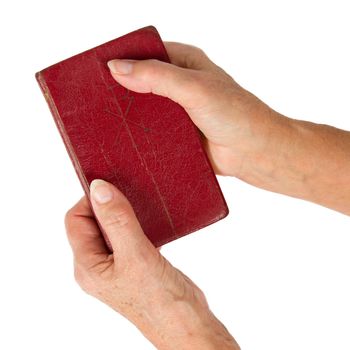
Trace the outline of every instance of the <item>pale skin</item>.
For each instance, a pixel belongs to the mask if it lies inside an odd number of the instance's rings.
[[[203,144],[216,174],[223,176],[233,176],[261,188],[313,202],[350,216],[350,132],[327,126],[289,118],[275,111],[255,96],[240,86],[224,71],[210,60],[203,51],[193,46],[170,42],[165,42],[172,64],[151,60],[138,61],[122,60],[113,60],[109,65],[113,78],[128,89],[142,93],[150,92],[170,98],[183,106],[201,132]],[[101,180],[96,180],[90,185],[92,206],[112,245],[113,255],[109,252],[102,237],[87,198],[83,197],[76,205],[67,212],[65,220],[67,234],[74,254],[75,278],[84,291],[104,302],[135,324],[156,348],[162,350],[189,349],[214,350],[239,349],[238,344],[219,320],[212,313],[203,293],[189,278],[170,264],[145,236],[130,204],[124,195],[111,184]]]

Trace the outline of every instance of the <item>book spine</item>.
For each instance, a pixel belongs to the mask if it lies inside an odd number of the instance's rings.
[[[49,107],[54,120],[69,155],[79,179],[85,192],[89,196],[89,184],[87,180],[84,175],[77,157],[69,139],[67,135],[59,113],[57,108],[53,100],[44,78],[41,72],[35,73],[36,80],[37,80],[42,91],[46,101]]]

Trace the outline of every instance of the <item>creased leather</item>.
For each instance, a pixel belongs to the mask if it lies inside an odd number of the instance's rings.
[[[170,62],[162,41],[157,31],[152,25],[135,31],[78,54],[48,67],[39,72],[35,76],[45,97],[83,188],[89,199],[89,185],[93,179],[100,178],[110,182],[117,186],[130,201],[145,233],[156,247],[213,223],[228,215],[228,209],[215,175],[202,145],[199,132],[184,109],[178,104],[167,98],[148,93],[143,94],[130,91],[120,85],[112,78],[106,63],[113,58],[146,59],[155,59]],[[105,239],[106,234],[99,224]]]

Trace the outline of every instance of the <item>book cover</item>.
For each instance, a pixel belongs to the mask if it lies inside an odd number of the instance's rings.
[[[152,25],[135,31],[78,54],[45,68],[35,75],[45,98],[86,195],[89,197],[89,185],[93,179],[100,178],[112,183],[123,192],[130,202],[145,233],[155,246],[159,246],[209,225],[225,217],[228,213],[228,208],[211,165],[201,142],[199,131],[181,106],[170,99],[150,93],[137,93],[124,88],[113,79],[107,66],[107,61],[116,58],[141,59],[155,59],[170,62],[168,55],[158,32]],[[106,237],[100,224],[101,233]]]

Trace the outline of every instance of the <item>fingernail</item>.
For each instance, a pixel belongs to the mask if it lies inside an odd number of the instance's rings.
[[[130,60],[126,60],[114,59],[115,60],[108,61],[107,64],[111,72],[115,74],[129,74],[132,72],[133,64]]]
[[[111,188],[109,184],[104,181],[99,179],[96,179],[91,182],[90,187],[90,193],[92,197],[96,202],[100,204],[104,204],[112,200],[113,196],[113,193]]]

